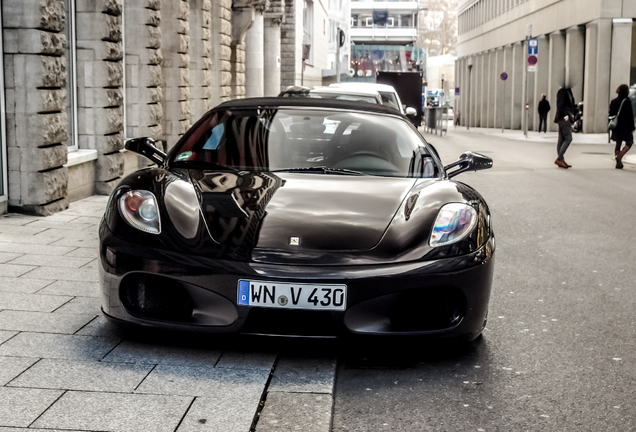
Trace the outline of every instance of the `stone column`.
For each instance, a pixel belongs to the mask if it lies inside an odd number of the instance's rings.
[[[80,148],[95,148],[99,154],[95,168],[95,193],[100,194],[109,194],[114,188],[124,172],[123,154],[119,151],[123,148],[123,63],[121,3],[116,1],[98,2],[87,0],[77,0],[76,5],[76,16],[78,72],[78,122],[80,142]]]
[[[163,93],[161,85],[163,80],[162,67],[163,55],[161,49],[161,2],[157,0],[148,0],[138,3],[126,2],[124,11],[125,19],[124,38],[126,45],[124,49],[126,60],[126,117],[125,121],[126,137],[130,138],[145,136],[149,137],[160,143],[163,139]],[[142,166],[147,166],[151,164],[146,158],[140,156],[135,158],[126,156],[124,172],[131,172]]]
[[[468,59],[468,70],[467,74],[469,91],[468,110],[469,115],[467,119],[470,127],[476,127],[476,121],[477,93],[476,89],[477,85],[477,59],[475,55],[471,55]]]
[[[510,80],[511,100],[511,119],[510,128],[514,130],[519,130],[522,126],[522,117],[525,113],[525,105],[522,100],[522,98],[524,87],[524,71],[526,63],[525,58],[524,44],[521,42],[516,42],[512,47],[512,71]]]
[[[232,98],[241,98],[245,97],[246,91],[245,84],[246,80],[245,73],[245,37],[247,32],[254,23],[255,15],[255,10],[251,5],[250,0],[238,0],[233,3],[232,10],[232,31],[231,55],[230,64],[231,62],[232,81],[231,85],[232,89]]]
[[[504,84],[499,75],[504,71],[504,47],[500,47],[496,49],[495,60],[495,64],[496,68],[495,73],[495,91],[494,98],[495,96],[494,115],[494,128],[501,128],[504,121],[504,112],[503,105],[504,101],[503,96]]]
[[[632,54],[632,32],[633,22],[631,18],[626,19],[613,19],[612,24],[612,35],[610,88],[610,99],[616,96],[615,90],[622,84],[630,85],[630,78]]]
[[[36,2],[26,2],[22,0],[2,0],[4,34],[4,63],[5,73],[8,171],[8,205],[44,215],[68,208],[68,170],[63,166],[67,161],[67,142],[69,131],[69,121],[66,113],[67,95],[67,76],[65,52],[67,40],[62,33],[66,25],[63,1],[59,0]]]
[[[162,2],[162,45],[164,54],[163,69],[164,109],[164,134],[167,149],[172,147],[191,125],[191,97],[190,88],[191,84],[189,46],[189,2],[185,0],[171,0]]]
[[[561,31],[555,31],[549,35],[549,50],[548,59],[549,63],[548,82],[548,99],[552,109],[551,113],[555,113],[556,109],[556,95],[559,89],[565,85],[565,37]],[[552,122],[548,122],[547,127],[549,131],[558,131],[558,126]]]
[[[502,79],[503,90],[502,88],[503,96],[502,100],[503,106],[503,114],[504,128],[511,128],[512,120],[513,82],[513,48],[511,44],[504,47],[503,54],[504,68],[503,66],[502,72],[506,72],[508,75],[508,79],[504,82]]]
[[[538,37],[539,59],[537,66],[537,70],[534,74],[534,84],[534,99],[536,102],[534,109],[531,115],[533,119],[534,130],[538,130],[539,122],[539,118],[537,108],[538,103],[541,99],[543,94],[548,95],[548,82],[549,60],[549,44],[546,35],[542,35]],[[551,110],[548,114],[547,121],[548,124],[553,122],[555,107],[551,105]]]
[[[488,52],[482,52],[479,56],[480,59],[479,64],[479,87],[478,91],[479,97],[478,103],[479,117],[479,127],[487,127],[487,119],[488,104],[487,77],[487,70]]]
[[[497,84],[496,79],[497,75],[496,62],[496,50],[492,49],[488,52],[488,58],[487,81],[488,85],[487,108],[487,120],[486,127],[493,128],[495,127],[496,101],[496,86]]]
[[[571,88],[576,103],[580,102],[583,98],[584,63],[585,53],[585,39],[584,28],[580,26],[574,26],[566,29],[566,45],[565,68],[565,86]],[[630,28],[630,37],[631,35],[631,26]]]
[[[268,4],[264,1],[251,4],[254,9],[254,19],[252,25],[248,30],[245,36],[245,97],[262,97],[264,94],[264,12]]]
[[[196,122],[204,113],[210,109],[210,100],[212,91],[211,54],[212,48],[210,38],[210,22],[211,18],[210,14],[211,4],[211,0],[190,1],[189,30],[188,36],[190,41],[189,50],[190,63],[189,66],[191,78],[190,93],[190,102],[191,106],[190,121],[192,123]]]
[[[301,29],[301,25],[297,27],[296,18],[296,9],[294,0],[284,0],[285,20],[281,27],[281,88],[283,89],[288,86],[296,85],[297,57],[300,55],[296,49],[296,28]],[[302,41],[302,31],[298,40]],[[302,22],[302,15],[297,18]]]
[[[476,88],[477,62],[476,58],[473,54],[467,59],[468,70],[467,74],[468,88],[468,124],[471,128],[475,126],[475,120],[476,116],[475,113],[477,94]]]
[[[232,54],[232,9],[232,0],[211,0],[211,6],[210,12],[203,11],[204,25],[210,33],[211,49],[211,62],[210,66],[211,84],[209,87],[210,91],[210,106],[213,107],[222,102],[230,100],[232,95],[232,66],[231,62]]]
[[[597,21],[597,51],[596,74],[596,86],[595,103],[593,108],[594,112],[594,130],[598,133],[602,133],[607,131],[607,118],[610,99],[615,96],[614,89],[610,89],[610,67],[612,52],[612,19],[601,19]]]
[[[459,113],[460,117],[460,121],[461,123],[461,118],[463,94],[464,89],[463,86],[463,75],[462,64],[463,58],[458,58],[455,63],[455,75],[456,85],[460,90],[459,96],[455,96],[454,108],[454,112],[455,118]]]
[[[596,74],[597,55],[598,33],[598,22],[594,21],[586,24],[585,51],[585,62],[584,73],[585,79],[583,93],[584,108],[583,115],[583,133],[591,133],[595,132],[595,115],[596,83],[597,79]]]
[[[270,4],[269,8],[265,14],[264,49],[264,96],[277,96],[281,90],[281,25],[284,19],[283,7],[281,1],[273,0]]]

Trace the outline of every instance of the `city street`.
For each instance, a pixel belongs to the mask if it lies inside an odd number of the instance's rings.
[[[519,131],[449,129],[448,136],[425,135],[436,147],[446,165],[468,149],[493,157],[494,169],[460,175],[457,179],[476,187],[490,204],[497,241],[496,264],[488,324],[482,338],[468,344],[435,343],[423,340],[355,341],[231,338],[133,333],[116,328],[101,316],[97,267],[97,227],[108,198],[98,195],[72,204],[68,210],[46,218],[14,214],[0,217],[0,431],[49,430],[86,431],[316,431],[499,431],[636,430],[636,407],[633,403],[636,381],[635,270],[636,165],[627,162],[623,170],[614,169],[613,148],[600,136],[576,135],[564,159],[574,167],[567,170],[554,166],[556,134],[521,136]]]
[[[593,136],[576,135],[564,159],[574,167],[567,170],[554,166],[556,142],[531,134],[538,142],[525,142],[519,132],[483,131],[451,128],[447,136],[424,135],[436,146],[446,164],[468,149],[484,153],[494,159],[493,170],[462,174],[457,178],[476,187],[490,204],[497,239],[496,264],[488,324],[482,338],[465,347],[447,347],[413,341],[340,359],[335,400],[334,431],[366,431],[370,430],[417,431],[626,431],[636,429],[636,407],[633,403],[636,383],[635,268],[636,166],[626,164],[623,170],[614,169],[612,144],[576,144],[581,141],[594,142]]]

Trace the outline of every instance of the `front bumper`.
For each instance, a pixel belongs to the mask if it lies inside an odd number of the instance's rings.
[[[477,251],[468,255],[431,261],[386,265],[344,266],[288,266],[217,260],[141,246],[116,237],[108,228],[102,227],[100,250],[100,277],[103,313],[110,318],[132,324],[163,329],[225,333],[313,336],[327,337],[348,334],[379,335],[403,335],[473,339],[481,333],[486,321],[494,264],[494,237]],[[238,279],[249,279],[293,282],[347,285],[347,305],[344,311],[286,310],[237,305]]]

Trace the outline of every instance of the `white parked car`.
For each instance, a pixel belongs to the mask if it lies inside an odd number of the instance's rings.
[[[359,101],[377,104],[383,104],[383,98],[377,90],[362,88],[343,89],[330,87],[317,87],[313,88],[297,86],[292,86],[285,89],[279,96],[286,97],[303,97],[329,99],[334,99],[350,101]]]
[[[351,90],[365,89],[371,91],[377,91],[380,95],[382,99],[382,103],[397,109],[405,115],[411,116],[418,114],[414,107],[407,107],[402,104],[399,96],[394,87],[392,85],[364,82],[343,82],[339,83],[333,83],[328,86],[330,87],[348,91]]]

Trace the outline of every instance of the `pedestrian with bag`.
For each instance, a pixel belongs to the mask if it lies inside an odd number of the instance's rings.
[[[547,131],[547,115],[551,108],[549,103],[546,98],[546,94],[542,94],[542,99],[538,102],[539,125],[538,132],[540,133],[542,130],[545,134]]]
[[[554,163],[561,168],[569,168],[572,166],[565,162],[564,155],[572,140],[572,125],[574,121],[576,112],[576,106],[572,92],[570,88],[563,87],[558,90],[556,98],[557,102],[556,116],[554,122],[558,124],[557,158]]]
[[[619,95],[609,103],[608,129],[611,133],[611,140],[615,141],[615,154],[616,164],[615,168],[619,169],[623,169],[622,158],[628,152],[633,144],[633,132],[635,129],[634,116],[631,102],[629,98],[629,87],[625,84],[621,84],[615,92]],[[622,148],[623,142],[625,144]]]

